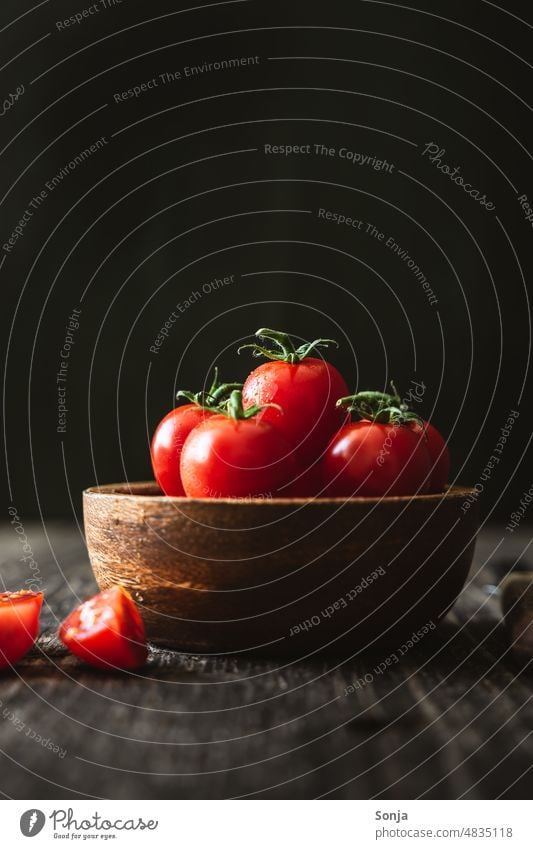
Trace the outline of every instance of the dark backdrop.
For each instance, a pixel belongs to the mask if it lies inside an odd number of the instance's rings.
[[[530,312],[525,286],[531,274],[531,227],[520,204],[520,195],[533,196],[530,139],[531,25],[529,3],[419,1],[416,8],[381,2],[234,2],[202,4],[126,1],[95,5],[52,0],[31,7],[27,0],[2,1],[2,115],[2,344],[6,362],[4,400],[9,500],[25,514],[69,515],[80,510],[80,491],[91,483],[150,477],[148,440],[158,420],[172,406],[176,388],[199,388],[216,362],[228,378],[243,378],[252,363],[247,354],[236,357],[234,348],[260,326],[283,327],[304,338],[333,335],[342,345],[332,357],[353,388],[384,387],[391,377],[405,390],[414,379],[426,385],[422,410],[450,437],[454,479],[478,483],[511,410],[519,411],[500,462],[483,481],[483,512],[506,521],[533,479],[528,455],[530,395],[525,387],[530,347]],[[57,382],[68,321],[74,309],[81,310],[61,383]],[[149,349],[173,311],[179,315],[156,354]],[[472,198],[444,172],[455,168],[480,195]],[[320,208],[358,220],[357,228],[319,217]],[[297,154],[265,153],[265,145],[310,145]],[[223,64],[188,77],[185,67],[219,62]],[[64,390],[66,417],[58,419],[58,388]],[[442,152],[433,162],[422,152],[430,142]],[[68,27],[58,22],[78,13],[83,17]],[[226,60],[249,57],[237,67],[224,67]],[[389,236],[413,261],[393,252]],[[342,148],[355,153],[355,164],[339,155]],[[314,144],[333,150],[333,155],[316,154]],[[121,94],[145,83],[138,97]],[[227,285],[210,284],[234,275]]]

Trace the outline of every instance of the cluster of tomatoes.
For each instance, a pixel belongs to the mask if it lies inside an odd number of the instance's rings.
[[[143,621],[131,596],[123,587],[113,586],[78,606],[60,625],[59,638],[70,651],[88,664],[107,669],[134,669],[146,664],[148,648]],[[10,668],[31,650],[39,633],[39,622],[44,593],[25,590],[0,593],[0,670]]]
[[[269,360],[251,372],[244,384],[219,384],[217,374],[210,390],[196,394],[179,392],[190,402],[171,411],[156,428],[151,447],[152,464],[159,485],[166,495],[200,498],[225,498],[402,496],[443,491],[446,485],[450,463],[447,445],[437,429],[406,408],[393,387],[393,393],[361,392],[350,396],[346,382],[336,368],[324,359],[311,356],[311,352],[335,343],[325,338],[296,347],[286,333],[264,329],[255,334],[273,347],[250,345],[254,354]],[[96,595],[76,608],[60,626],[59,637],[68,649],[86,662],[99,667],[133,669],[145,664],[148,650],[143,622],[129,593],[117,585]],[[31,649],[38,634],[43,593],[23,591],[0,594],[0,669],[12,666]],[[359,420],[349,421],[353,412]]]
[[[179,392],[177,397],[185,397],[190,403],[175,408],[162,419],[154,434],[151,446],[152,467],[159,486],[166,495],[199,498],[225,498],[402,496],[444,491],[451,463],[446,443],[435,427],[406,408],[393,386],[393,393],[361,392],[351,396],[344,378],[330,362],[310,354],[336,342],[324,338],[296,347],[287,333],[262,328],[256,334],[268,347],[257,344],[243,346],[268,360],[250,373],[244,384],[219,384],[217,374],[210,390],[201,393]],[[358,421],[350,421],[352,412],[358,416]]]

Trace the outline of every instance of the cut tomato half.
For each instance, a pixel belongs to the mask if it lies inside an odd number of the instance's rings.
[[[123,587],[117,585],[96,595],[76,608],[62,623],[59,630],[59,638],[71,652],[87,663],[102,668],[134,669],[145,664],[147,656],[147,645],[144,624],[131,596]]]
[[[24,590],[13,592],[6,592],[0,593],[0,669],[9,667],[25,655],[34,644],[39,632],[39,618],[43,600],[43,593]]]

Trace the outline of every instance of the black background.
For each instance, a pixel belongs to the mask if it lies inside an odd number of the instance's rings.
[[[124,1],[59,32],[55,22],[84,8],[84,3],[47,2],[7,26],[31,7],[21,0],[2,0],[2,99],[22,84],[26,91],[2,118],[2,241],[4,245],[34,195],[81,151],[104,135],[107,144],[66,176],[44,200],[9,253],[2,249],[2,353],[6,360],[4,402],[9,501],[26,515],[68,516],[80,511],[80,490],[93,483],[150,478],[148,438],[180,388],[199,389],[216,362],[227,379],[243,378],[253,363],[248,355],[235,356],[236,346],[262,325],[286,329],[303,338],[334,336],[342,346],[332,356],[353,389],[383,388],[392,377],[405,391],[415,379],[427,385],[422,410],[450,437],[454,480],[477,483],[511,409],[521,412],[499,465],[485,486],[481,501],[485,515],[507,521],[533,477],[528,458],[530,395],[525,387],[530,349],[530,315],[525,286],[531,274],[531,224],[525,221],[517,197],[524,192],[533,198],[530,138],[531,24],[526,22],[529,4],[514,2],[501,9],[489,2],[420,2],[414,7],[372,2],[244,2],[202,5]],[[439,301],[434,307],[405,263],[369,234],[317,218],[321,207],[373,223],[405,249],[426,275]],[[259,56],[258,64],[183,78],[117,104],[113,95],[169,71],[239,56]],[[395,165],[391,173],[323,156],[266,156],[264,144],[319,144],[377,156]],[[67,321],[74,307],[82,310],[68,369],[66,434],[58,433],[56,380]],[[421,155],[429,141],[446,150],[443,159],[496,205],[489,212]],[[203,296],[180,316],[156,356],[148,350],[171,312],[207,282],[233,274],[235,282]]]

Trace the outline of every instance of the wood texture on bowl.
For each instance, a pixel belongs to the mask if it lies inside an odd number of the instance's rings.
[[[233,652],[250,650],[297,656],[313,650],[344,651],[400,646],[414,631],[437,622],[449,610],[463,586],[471,563],[478,523],[475,499],[463,510],[471,489],[455,487],[442,494],[410,497],[337,499],[199,500],[163,496],[153,482],[98,486],[84,491],[84,513],[87,545],[92,566],[101,589],[118,582],[129,589],[139,606],[152,642],[194,652]]]

